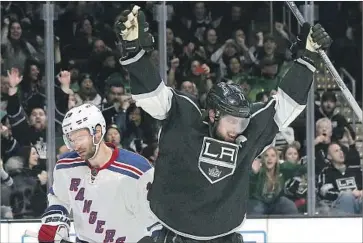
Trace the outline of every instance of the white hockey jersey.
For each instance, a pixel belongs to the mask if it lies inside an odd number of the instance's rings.
[[[74,226],[78,240],[94,243],[104,242],[105,243],[134,243],[146,236],[150,236],[153,230],[160,229],[156,220],[150,212],[149,203],[147,200],[147,185],[153,181],[153,175],[154,169],[144,157],[126,150],[114,148],[113,145],[107,145],[113,147],[114,151],[110,160],[100,169],[91,169],[86,161],[82,160],[76,152],[67,153],[60,158],[55,167],[53,176],[54,180],[53,185],[48,196],[49,203],[49,207],[57,207],[59,204],[68,210],[73,212]]]

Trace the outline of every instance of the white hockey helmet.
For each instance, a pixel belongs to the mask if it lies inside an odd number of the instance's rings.
[[[94,140],[95,130],[97,125],[100,125],[102,130],[102,136],[100,142],[96,144],[94,141],[94,145],[98,147],[98,146],[102,140],[106,132],[106,123],[102,113],[99,108],[92,104],[83,104],[73,108],[67,112],[64,118],[62,123],[63,139],[68,149],[73,150],[68,138],[67,134],[73,131],[85,128],[89,130]]]

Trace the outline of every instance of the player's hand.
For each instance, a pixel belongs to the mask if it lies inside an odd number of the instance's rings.
[[[316,52],[320,49],[325,49],[329,48],[332,42],[331,38],[325,30],[320,24],[317,24],[312,27],[307,23],[304,23],[303,28],[304,29],[305,27],[305,33],[308,32],[306,39],[306,44],[305,48],[309,51],[312,52]]]
[[[126,10],[121,13],[121,15],[115,24],[115,30],[118,37],[120,41],[118,45],[122,55],[122,59],[128,59],[132,58],[132,55],[136,55],[141,49],[143,49],[150,52],[153,48],[154,42],[154,38],[149,32],[149,25],[146,21],[145,14],[141,11],[139,6],[134,5],[131,10]]]
[[[311,27],[312,26],[308,23],[304,23],[302,27],[301,32],[298,38],[297,44],[302,47],[303,47],[308,51],[314,53],[321,49],[325,49],[329,48],[332,42],[331,38],[325,30],[320,24],[317,24]]]
[[[62,240],[68,240],[69,238],[70,221],[68,215],[63,213],[61,210],[50,210],[44,214],[42,218],[42,224],[39,231],[38,235],[38,239],[39,243],[61,243]]]

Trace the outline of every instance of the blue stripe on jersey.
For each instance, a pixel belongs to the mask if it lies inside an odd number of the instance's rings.
[[[107,169],[112,171],[115,172],[131,177],[135,179],[139,179],[141,177],[137,175],[136,174],[126,170],[116,167],[115,167],[111,165],[111,167],[110,165]]]
[[[148,170],[152,168],[152,166],[147,159],[140,155],[123,149],[119,149],[119,154],[116,160],[118,162],[130,165],[137,168],[144,173],[148,171]]]
[[[45,211],[42,217],[52,214],[63,214],[67,216],[69,215],[68,211],[64,206],[60,205],[52,205],[48,207]]]
[[[56,170],[60,169],[64,169],[73,168],[81,166],[88,166],[86,162],[80,162],[76,163],[70,162],[71,163],[57,164],[56,166]]]
[[[61,160],[66,158],[70,158],[70,159],[79,157],[78,153],[74,151],[70,152],[66,152],[60,155],[59,154],[59,159],[57,160]]]

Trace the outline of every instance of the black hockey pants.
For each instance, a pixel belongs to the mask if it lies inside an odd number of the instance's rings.
[[[214,239],[210,240],[196,240],[180,236],[169,230],[164,227],[161,231],[156,238],[156,243],[243,243],[243,239],[242,235],[237,233],[233,233],[229,235]]]

